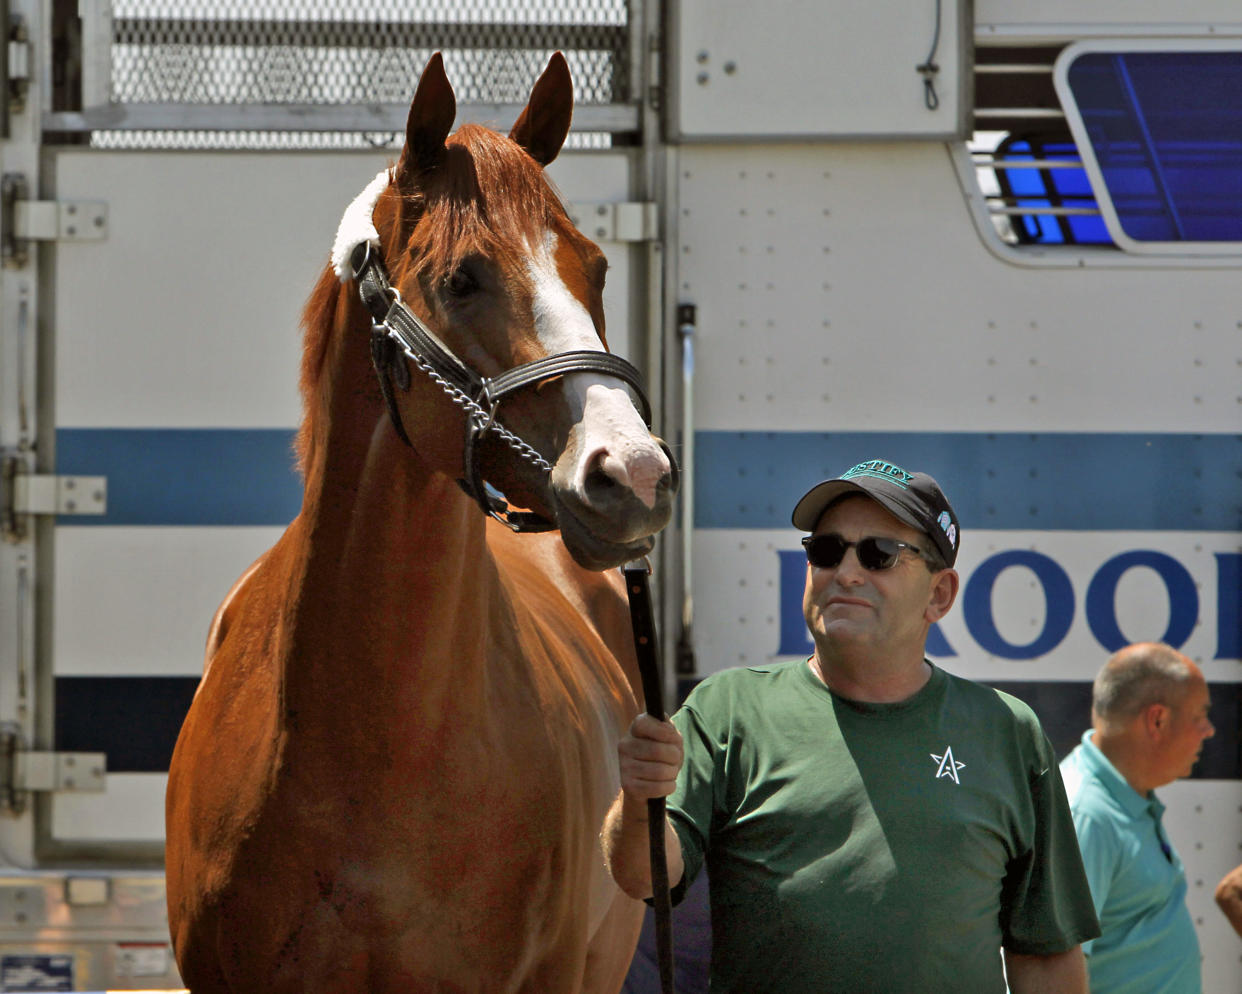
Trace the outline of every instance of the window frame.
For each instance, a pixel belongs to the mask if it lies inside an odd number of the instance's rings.
[[[1054,62],[1053,81],[1056,92],[1107,229],[1116,247],[1127,253],[1143,256],[1242,257],[1242,241],[1146,241],[1133,239],[1123,228],[1108,185],[1068,78],[1070,68],[1076,59],[1085,54],[1120,54],[1158,52],[1242,52],[1242,38],[1222,39],[1163,38],[1159,39],[1095,39],[1072,42],[1061,51]]]

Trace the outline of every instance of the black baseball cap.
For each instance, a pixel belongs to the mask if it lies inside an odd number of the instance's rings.
[[[810,489],[795,506],[792,516],[793,525],[802,531],[813,532],[825,510],[838,499],[850,493],[860,493],[874,500],[897,518],[930,538],[949,567],[954,565],[959,545],[960,528],[957,516],[936,481],[926,473],[911,473],[890,462],[876,459],[858,463],[839,477],[821,482]]]

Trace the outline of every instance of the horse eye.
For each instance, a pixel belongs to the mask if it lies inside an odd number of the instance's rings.
[[[465,297],[478,289],[478,282],[466,266],[461,265],[445,279],[445,289],[451,295],[457,297]]]

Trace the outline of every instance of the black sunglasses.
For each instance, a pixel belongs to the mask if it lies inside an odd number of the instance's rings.
[[[860,564],[869,571],[880,571],[893,568],[898,562],[902,550],[910,550],[926,560],[926,554],[917,546],[886,537],[865,537],[855,542],[847,541],[837,533],[826,533],[802,538],[802,542],[809,562],[814,567],[826,569],[835,568],[840,564],[849,548],[854,546]]]

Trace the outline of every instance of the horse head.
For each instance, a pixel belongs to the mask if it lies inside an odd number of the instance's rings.
[[[602,298],[607,262],[599,248],[575,228],[542,169],[556,158],[569,130],[573,90],[564,56],[555,53],[508,137],[470,124],[449,135],[457,112],[454,95],[437,52],[425,67],[410,109],[402,154],[370,211],[380,248],[389,268],[392,287],[414,315],[472,372],[488,379],[548,357],[589,352],[585,368],[558,370],[506,396],[491,412],[506,432],[483,431],[463,444],[463,410],[446,407],[444,395],[416,369],[410,372],[417,386],[395,396],[414,448],[436,468],[465,479],[485,480],[512,501],[555,522],[571,554],[582,566],[602,570],[647,553],[670,516],[677,470],[666,445],[650,432],[622,378],[611,374],[599,355],[606,352]],[[529,446],[539,457],[523,459],[514,438]]]

